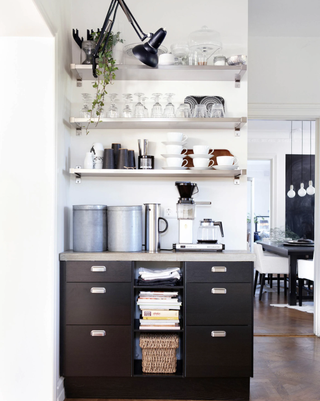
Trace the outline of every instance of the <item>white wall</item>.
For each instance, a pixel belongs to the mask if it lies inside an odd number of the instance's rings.
[[[54,57],[54,38],[0,38],[0,45],[10,64],[1,63],[0,70],[2,94],[1,99],[1,109],[3,116],[1,127],[0,160],[1,177],[0,218],[1,267],[0,272],[0,314],[1,318],[0,333],[0,399],[8,401],[28,400],[37,401],[53,399],[55,358],[54,352],[55,340],[54,314],[55,306],[55,274],[54,263],[56,259],[55,200],[55,174]],[[32,55],[36,61],[38,53],[46,60],[47,68],[35,68],[34,63],[23,63]]]
[[[1,109],[4,117],[1,130],[0,153],[1,170],[7,172],[0,177],[2,190],[0,219],[2,252],[0,310],[1,317],[0,348],[1,369],[0,374],[0,399],[8,401],[28,400],[37,401],[63,399],[63,387],[59,377],[59,253],[65,249],[69,236],[64,218],[68,197],[69,176],[63,174],[69,147],[68,126],[64,123],[69,117],[69,77],[66,66],[70,64],[70,22],[69,1],[29,1],[13,0],[2,7],[1,37],[1,47],[8,61],[1,64]]]
[[[143,29],[147,31],[154,30],[161,26],[165,26],[169,32],[163,45],[169,48],[171,44],[180,39],[187,38],[188,34],[206,24],[210,28],[220,31],[226,55],[246,53],[247,27],[247,1],[238,1],[230,0],[222,3],[216,0],[209,2],[202,0],[195,6],[180,0],[173,2],[167,0],[155,5],[157,16],[154,24],[150,24],[149,2],[144,0],[138,2],[128,1],[127,4]],[[76,184],[72,176],[70,194],[71,204],[100,203],[110,205],[142,204],[149,202],[160,202],[163,208],[168,207],[174,210],[179,196],[174,184],[175,179],[131,180],[119,179],[83,179],[80,185]],[[225,231],[224,241],[227,249],[246,249],[246,179],[242,177],[240,186],[233,185],[233,178],[212,180],[208,180],[196,178],[200,191],[196,199],[212,201],[212,207],[198,207],[194,233],[195,240],[200,218],[208,217],[223,222]],[[247,116],[247,84],[245,76],[240,89],[234,89],[234,82],[178,82],[116,81],[108,91],[120,94],[142,92],[149,97],[155,92],[165,93],[172,92],[176,94],[173,99],[176,106],[188,95],[218,95],[225,98],[228,116]],[[166,164],[161,154],[165,153],[165,147],[161,142],[166,140],[166,130],[91,130],[88,136],[79,136],[73,131],[71,136],[70,167],[83,164],[84,156],[94,142],[100,142],[106,147],[110,147],[113,142],[120,142],[123,146],[138,152],[137,138],[148,138],[150,142],[150,153],[156,156],[155,167],[160,168]],[[244,126],[239,137],[235,137],[233,130],[183,130],[189,138],[188,143],[189,148],[198,143],[207,144],[216,149],[228,149],[237,156],[241,168],[246,168],[247,150],[247,134]],[[98,18],[93,12],[86,16],[80,11],[83,0],[73,3],[73,28],[77,28],[83,37],[86,33],[86,29],[101,27],[106,6],[104,2],[96,0],[93,5],[103,10]],[[120,9],[115,29],[122,32],[126,44],[139,41],[126,19]],[[177,219],[170,219],[168,232],[161,236],[161,247],[170,248],[178,239]],[[81,106],[81,92],[93,92],[90,82],[84,82],[82,88],[77,88],[74,82],[72,114],[78,117]],[[73,43],[73,57],[79,62],[79,49]],[[182,15],[178,25],[176,19],[167,17],[171,15]],[[152,103],[149,99],[147,106],[151,109]],[[118,105],[123,109],[123,103]]]

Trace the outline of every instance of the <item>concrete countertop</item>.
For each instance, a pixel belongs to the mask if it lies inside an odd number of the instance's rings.
[[[91,253],[67,251],[60,254],[60,261],[164,261],[175,261],[179,262],[190,261],[235,261],[239,262],[246,261],[255,261],[255,255],[247,251],[235,250],[236,251],[231,251],[213,252],[186,252],[162,251],[158,253],[138,252],[103,252]]]

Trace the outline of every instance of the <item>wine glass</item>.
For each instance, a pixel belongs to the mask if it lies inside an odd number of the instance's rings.
[[[144,118],[145,116],[145,111],[144,106],[141,100],[144,94],[145,93],[135,93],[134,95],[138,97],[138,101],[135,106],[134,111],[134,117],[137,118]]]
[[[166,106],[165,107],[164,111],[163,116],[167,118],[171,118],[175,117],[175,108],[173,104],[172,103],[172,98],[174,95],[174,93],[168,93],[164,94],[168,97],[168,102]]]
[[[91,95],[88,93],[82,93],[83,105],[80,111],[80,117],[85,118],[90,118],[91,116],[91,112],[89,111],[91,107],[92,99]]]
[[[151,113],[151,117],[153,118],[157,118],[162,117],[162,115],[163,113],[161,104],[159,103],[159,99],[161,95],[161,93],[155,93],[151,95],[154,96],[155,102],[152,108]]]
[[[112,93],[109,95],[111,102],[111,104],[108,110],[107,115],[108,118],[118,118],[119,116],[118,108],[117,108],[115,103],[117,100],[117,93]]]
[[[131,108],[130,107],[130,103],[132,100],[132,94],[128,93],[124,94],[123,95],[123,96],[125,100],[125,108],[123,110],[123,117],[128,118],[132,118],[133,116],[133,112]]]
[[[148,98],[149,97],[144,97],[146,96],[142,97],[142,101],[144,108],[144,117],[147,118],[149,117],[149,112],[145,104],[145,103]]]

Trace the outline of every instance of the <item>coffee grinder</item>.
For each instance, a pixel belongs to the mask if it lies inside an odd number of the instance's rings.
[[[174,182],[178,190],[180,197],[176,206],[177,216],[179,223],[178,244],[173,244],[173,248],[177,251],[221,251],[225,249],[224,244],[220,244],[215,241],[205,242],[194,244],[193,241],[193,224],[195,217],[196,202],[191,197],[199,192],[197,184],[189,182]],[[200,202],[203,204],[208,204],[208,202]]]

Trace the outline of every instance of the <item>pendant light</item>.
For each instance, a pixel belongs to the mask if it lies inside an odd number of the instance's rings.
[[[310,176],[309,185],[306,191],[308,195],[314,195],[315,193],[315,187],[314,189],[313,184],[311,178],[311,129],[312,123],[310,120]]]
[[[300,197],[304,197],[306,195],[306,191],[304,187],[303,178],[303,120],[302,123],[302,144],[301,161],[301,179],[300,188],[298,192],[298,194]]]
[[[290,189],[287,193],[287,196],[290,198],[294,198],[296,194],[296,193],[293,188],[292,181],[292,120],[291,122],[291,130],[290,134],[291,142],[291,154],[290,158],[291,166],[291,178],[290,183],[291,181]]]

